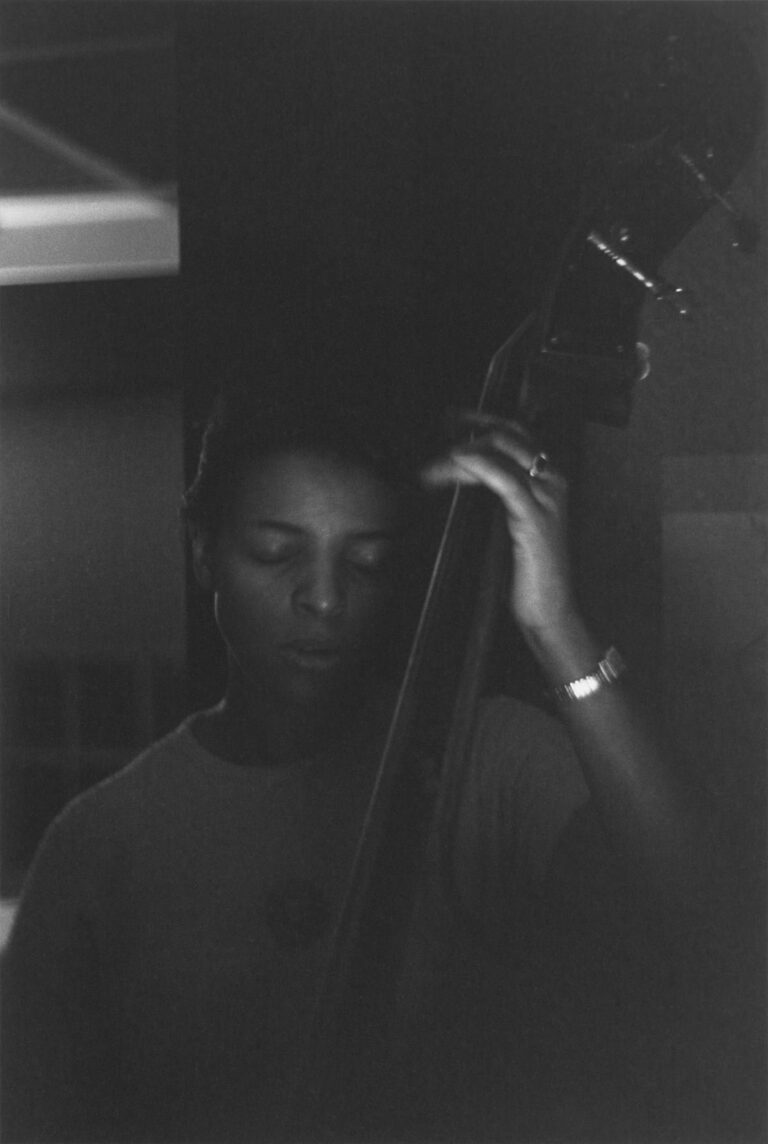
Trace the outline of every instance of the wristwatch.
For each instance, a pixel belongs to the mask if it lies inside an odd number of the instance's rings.
[[[598,664],[596,670],[592,673],[555,687],[551,692],[552,696],[557,702],[564,703],[580,701],[589,697],[604,687],[614,684],[627,670],[626,664],[615,647],[610,647]]]

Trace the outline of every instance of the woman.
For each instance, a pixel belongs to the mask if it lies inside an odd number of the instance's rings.
[[[195,714],[118,774],[76,800],[49,829],[29,875],[7,954],[5,1118],[8,1140],[243,1141],[379,1134],[434,1136],[579,1132],[578,1115],[562,1076],[575,1062],[571,978],[551,968],[561,951],[548,919],[554,902],[585,916],[584,903],[602,895],[590,924],[612,903],[606,871],[612,863],[625,899],[627,885],[655,910],[686,890],[687,842],[668,776],[618,681],[621,665],[589,634],[572,595],[565,541],[566,484],[518,425],[482,418],[469,424],[475,435],[422,474],[429,486],[485,485],[505,506],[515,568],[508,606],[559,701],[561,722],[505,698],[483,703],[466,784],[451,834],[453,886],[445,886],[437,830],[431,835],[403,950],[401,977],[384,1021],[361,1037],[337,1071],[342,1083],[322,1115],[305,1095],[302,1056],[332,924],[343,893],[389,713],[388,689],[379,683],[377,664],[397,586],[410,487],[372,430],[312,408],[261,418],[237,402],[221,408],[207,430],[197,476],[184,501],[197,580],[210,593],[227,655],[227,690],[218,706]],[[583,927],[561,930],[566,961],[574,964]],[[588,807],[595,806],[602,830],[589,821]]]

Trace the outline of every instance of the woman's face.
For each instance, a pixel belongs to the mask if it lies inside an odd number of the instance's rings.
[[[307,452],[280,454],[246,468],[203,574],[214,591],[216,621],[227,645],[230,673],[255,694],[281,700],[312,702],[344,693],[361,681],[377,646],[377,629],[391,594],[393,550],[398,528],[395,498],[388,486],[364,469]]]

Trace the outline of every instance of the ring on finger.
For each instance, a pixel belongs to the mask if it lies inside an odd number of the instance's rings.
[[[541,477],[543,473],[548,472],[550,465],[550,458],[546,452],[540,451],[535,455],[527,472],[528,477],[532,481]]]

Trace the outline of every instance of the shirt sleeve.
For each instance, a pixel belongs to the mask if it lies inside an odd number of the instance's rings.
[[[505,696],[487,700],[481,705],[471,758],[465,772],[452,831],[455,887],[474,915],[502,920],[506,913],[513,917],[523,899],[542,890],[559,841],[577,811],[588,803],[589,793],[577,758],[563,726],[539,710]]]
[[[16,1141],[88,1141],[97,1130],[103,1098],[99,1078],[105,1075],[98,1003],[99,963],[95,930],[106,866],[92,826],[95,810],[79,799],[57,818],[47,832],[30,869],[3,960],[3,1106],[5,1139]]]

